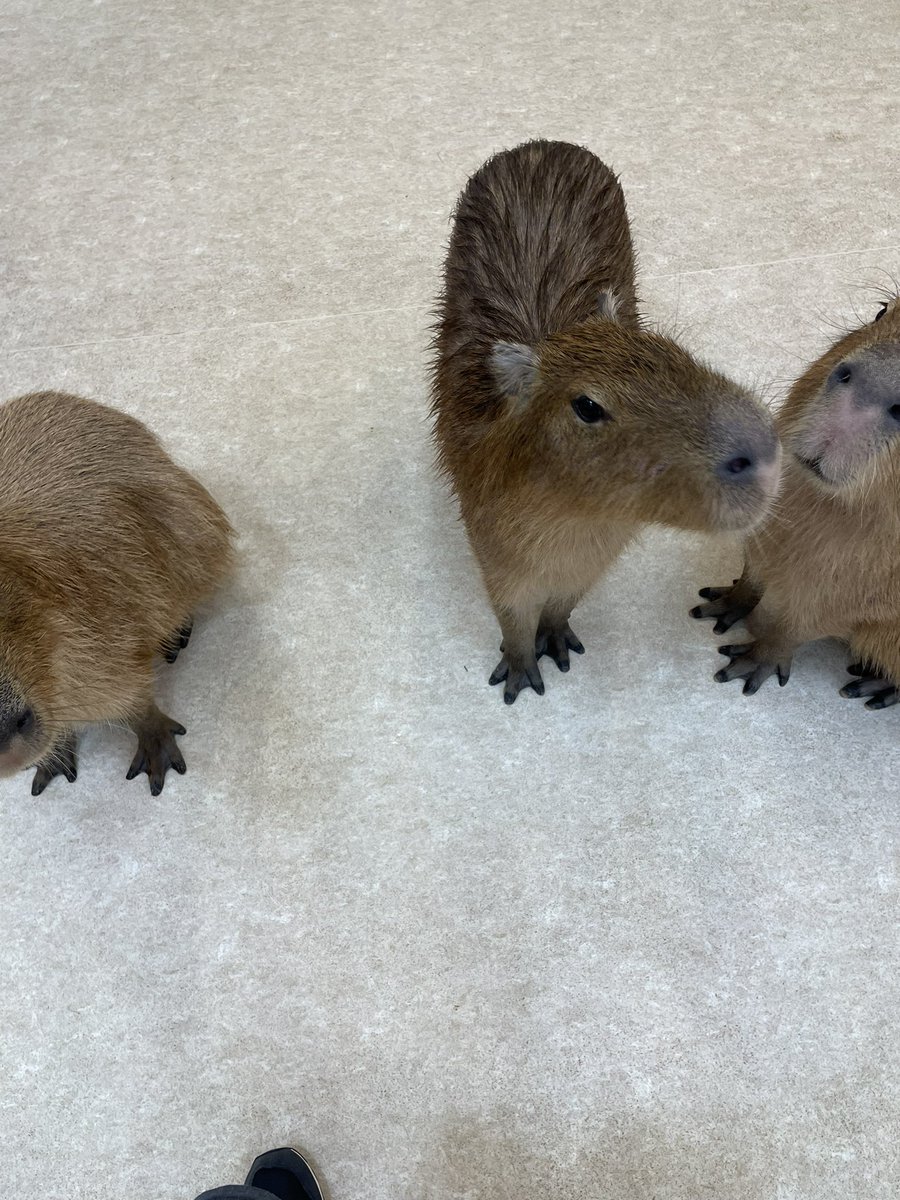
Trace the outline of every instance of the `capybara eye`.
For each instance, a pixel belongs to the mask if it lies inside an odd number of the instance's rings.
[[[883,301],[880,306],[878,311],[874,318],[875,323],[883,317],[887,311],[889,306],[889,301]]]
[[[852,377],[852,371],[849,365],[845,364],[841,364],[834,370],[834,377],[839,383],[848,383]]]
[[[610,415],[602,406],[586,395],[580,395],[572,401],[572,407],[581,421],[590,424],[612,419]]]

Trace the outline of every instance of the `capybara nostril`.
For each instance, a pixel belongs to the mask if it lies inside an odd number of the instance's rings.
[[[843,384],[849,383],[853,376],[853,372],[850,366],[846,363],[840,363],[834,370],[832,374],[833,381]]]
[[[35,720],[34,713],[31,708],[26,707],[20,713],[16,722],[16,732],[21,735],[25,735],[33,728]]]
[[[893,403],[887,408],[887,413],[890,418],[899,424],[900,424],[900,403]]]
[[[738,454],[728,458],[717,467],[717,474],[727,482],[734,481],[744,482],[754,474],[756,465],[755,459],[749,454]]]

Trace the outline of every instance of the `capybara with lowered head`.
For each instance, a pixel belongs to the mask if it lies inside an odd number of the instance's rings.
[[[169,767],[183,774],[186,765],[174,737],[186,730],[159,710],[154,703],[154,659],[158,654],[172,661],[188,641],[193,613],[225,577],[232,558],[230,523],[205,489],[166,454],[157,440],[137,419],[89,400],[55,391],[21,395],[0,407],[0,776],[36,766],[31,792],[37,796],[57,774],[76,779],[76,731],[93,722],[124,722],[135,734],[139,745],[127,777],[146,771],[153,795],[160,793]]]
[[[849,671],[860,677],[841,689],[846,698],[868,697],[867,708],[881,709],[897,702],[900,682],[900,299],[894,297],[880,305],[874,320],[837,340],[794,384],[776,421],[784,447],[783,489],[776,509],[746,541],[744,574],[729,588],[704,588],[701,594],[706,602],[692,610],[692,616],[717,618],[716,633],[723,633],[743,617],[753,641],[720,647],[730,662],[715,675],[718,682],[744,679],[744,692],[752,695],[773,672],[784,685],[788,680],[793,653],[802,643],[829,636],[847,641],[857,662]]]
[[[770,417],[752,394],[701,363],[670,338],[645,328],[637,312],[634,259],[624,197],[615,174],[588,150],[564,143],[535,141],[493,156],[470,180],[457,205],[439,310],[433,383],[433,409],[439,464],[451,482],[502,633],[502,657],[489,682],[505,681],[504,700],[510,705],[524,686],[544,693],[538,659],[546,654],[567,671],[570,650],[583,651],[568,622],[574,606],[647,522],[700,531],[743,530],[761,519],[777,490],[780,453]]]

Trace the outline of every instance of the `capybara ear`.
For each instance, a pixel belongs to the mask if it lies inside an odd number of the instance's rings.
[[[601,292],[598,299],[597,310],[597,315],[602,319],[613,321],[619,321],[619,299],[614,291],[609,290]]]
[[[537,375],[539,361],[536,353],[529,345],[500,341],[492,347],[490,355],[490,365],[498,386],[504,394],[518,400],[523,401],[527,399]]]

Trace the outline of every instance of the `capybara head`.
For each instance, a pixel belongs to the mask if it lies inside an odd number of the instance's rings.
[[[841,338],[804,373],[794,385],[777,420],[786,450],[825,489],[832,491],[867,488],[882,465],[900,467],[900,297],[882,303],[873,321]]]
[[[702,364],[668,337],[616,320],[615,297],[603,295],[597,316],[531,346],[500,341],[492,348],[491,361],[494,376],[508,403],[505,438],[512,449],[506,465],[517,466],[538,486],[549,486],[575,510],[702,531],[744,530],[763,519],[778,489],[781,452],[770,415],[748,391]]]

